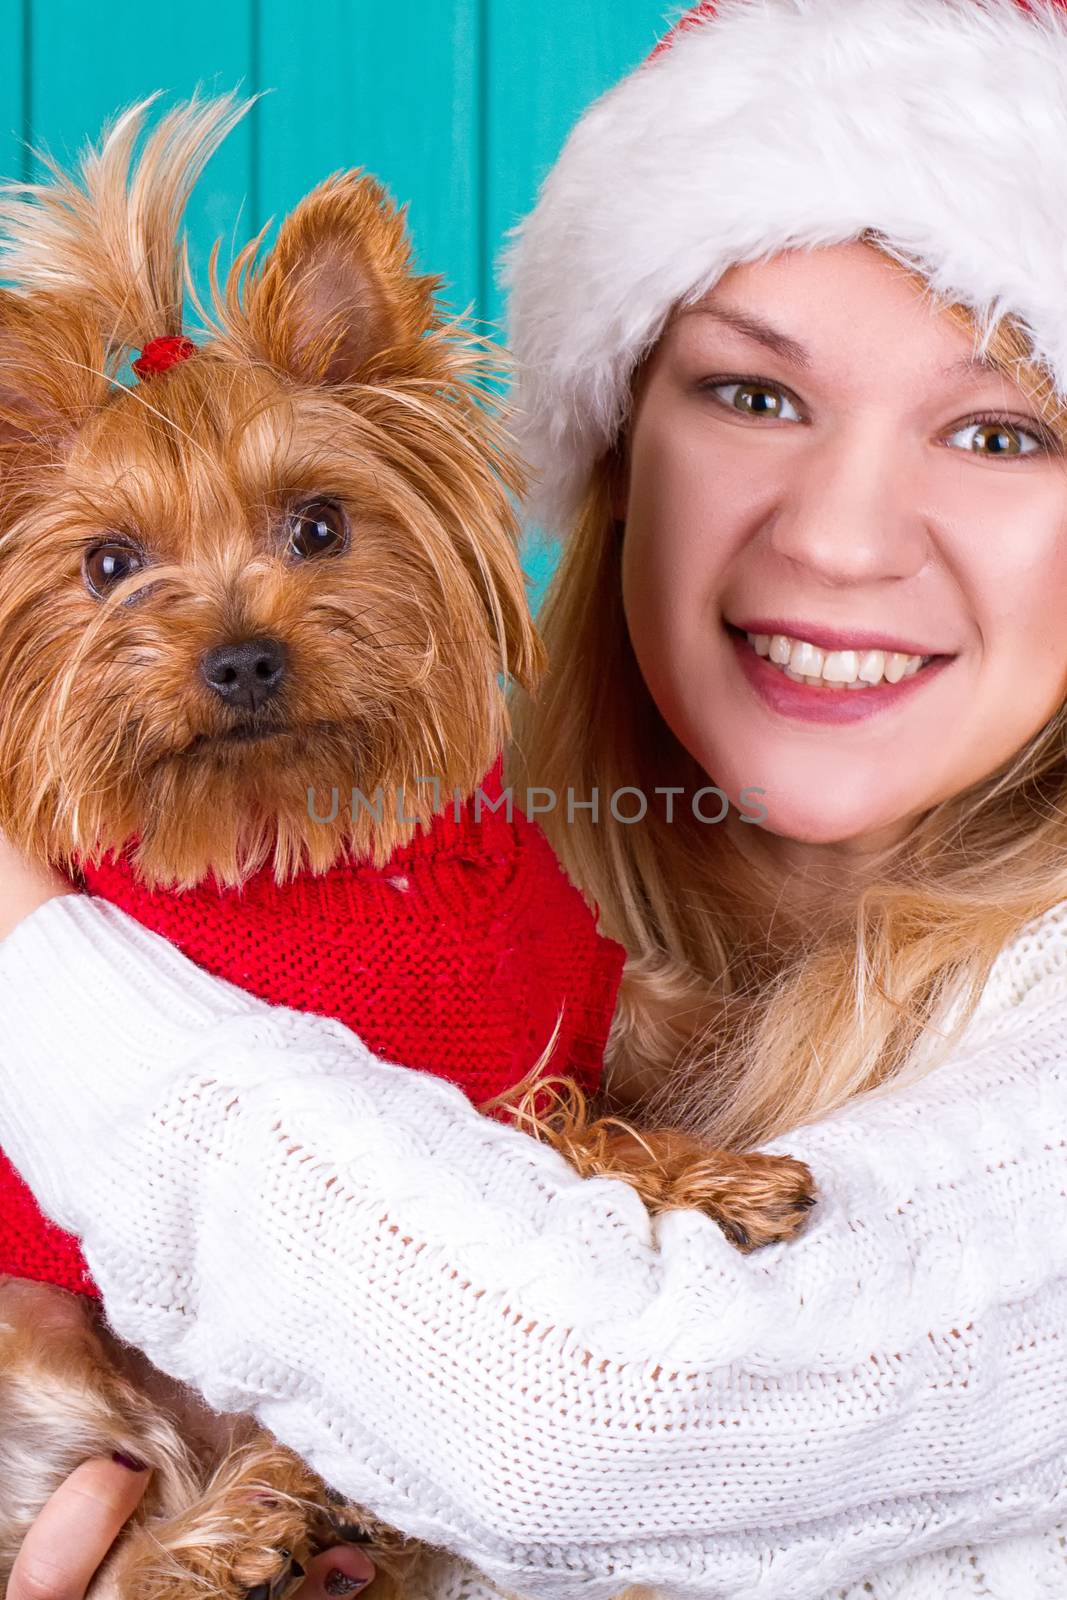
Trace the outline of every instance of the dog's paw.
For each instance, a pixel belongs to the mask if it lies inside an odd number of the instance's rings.
[[[789,1156],[749,1154],[735,1158],[741,1165],[729,1190],[719,1195],[709,1212],[731,1242],[744,1254],[768,1244],[789,1240],[799,1232],[818,1200],[811,1171],[801,1162]]]
[[[640,1133],[615,1127],[602,1132],[600,1123],[592,1131],[598,1134],[595,1171],[621,1177],[635,1187],[653,1215],[671,1209],[697,1209],[719,1225],[733,1245],[746,1253],[767,1244],[789,1239],[798,1232],[816,1201],[814,1180],[807,1166],[791,1157],[710,1149],[697,1137],[673,1128]]]
[[[284,1549],[278,1552],[279,1570],[272,1578],[262,1580],[245,1591],[243,1600],[288,1600],[305,1576],[306,1569],[303,1564],[290,1555],[288,1551]]]

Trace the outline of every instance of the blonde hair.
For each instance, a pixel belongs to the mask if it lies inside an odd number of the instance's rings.
[[[827,883],[820,912],[797,911],[755,828],[707,827],[680,804],[669,824],[653,804],[637,826],[557,807],[539,818],[569,875],[601,909],[601,929],[627,947],[628,960],[608,1054],[607,1090],[629,1082],[628,1104],[640,1106],[646,1126],[669,1121],[731,1148],[755,1145],[942,1059],[972,1014],[997,952],[1021,925],[1067,896],[1067,709],[1061,707],[1025,748],[978,784],[930,809],[899,844],[882,852],[852,902]],[[633,656],[622,606],[619,536],[610,506],[618,453],[598,463],[539,618],[549,653],[550,672],[537,701],[519,696],[507,772],[518,794],[530,783],[586,796],[633,785],[650,798],[657,786],[676,785],[690,793],[710,782],[659,715]],[[1018,323],[1005,317],[984,343],[989,357],[1026,390],[1056,435],[1067,440],[1067,417]],[[963,1002],[951,1028],[936,1030],[939,1009],[952,998]],[[950,314],[973,331],[975,322],[964,307],[949,306]]]

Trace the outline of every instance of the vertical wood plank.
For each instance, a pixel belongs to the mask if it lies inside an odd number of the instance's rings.
[[[68,163],[117,111],[161,88],[166,92],[153,114],[199,88],[206,94],[253,87],[254,0],[152,0],[109,0],[105,9],[76,0],[32,0],[31,133],[34,145],[43,145],[57,158]],[[252,170],[253,120],[262,113],[256,107],[210,162],[188,212],[191,260],[201,276],[214,238],[224,237],[223,260],[228,259],[231,239],[241,245],[251,230],[247,199]]]
[[[533,204],[541,182],[584,108],[644,58],[665,29],[666,0],[613,0],[612,4],[573,5],[572,0],[487,0],[488,101],[486,143],[486,247],[495,263],[507,232]],[[487,315],[498,324],[503,308],[495,282],[488,296]]]
[[[24,175],[24,126],[25,122],[24,81],[29,43],[26,26],[28,11],[27,0],[0,0],[0,181],[21,181]]]
[[[485,256],[494,268],[506,235],[534,203],[539,186],[561,148],[569,130],[587,105],[643,59],[667,27],[663,17],[668,0],[615,0],[610,4],[575,5],[569,0],[487,0],[487,101],[485,161]],[[558,548],[532,536],[527,543],[525,563],[532,580],[532,604],[538,605],[558,557]],[[503,302],[492,270],[486,273],[486,312],[492,330],[502,337]]]
[[[256,184],[262,216],[279,219],[312,187],[332,171],[362,166],[384,182],[396,200],[409,203],[409,223],[420,268],[443,274],[447,301],[460,310],[476,300],[481,266],[480,197],[477,172],[481,137],[481,52],[480,0],[422,0],[418,6],[385,6],[378,0],[318,0],[312,14],[284,0],[261,0],[261,73],[264,87],[274,91],[264,98]]]

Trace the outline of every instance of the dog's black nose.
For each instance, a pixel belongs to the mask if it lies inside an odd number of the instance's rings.
[[[239,642],[222,645],[205,652],[200,661],[201,673],[207,685],[230,708],[246,711],[255,711],[278,692],[286,674],[286,651],[281,641],[269,638],[255,638]]]

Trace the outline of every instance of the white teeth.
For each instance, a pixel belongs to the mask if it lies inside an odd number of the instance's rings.
[[[789,664],[793,671],[807,677],[821,678],[824,661],[824,651],[803,641],[797,641],[792,644]]]
[[[858,674],[858,657],[856,652],[847,650],[827,654],[823,665],[822,676],[827,682],[840,683],[848,683],[854,681]]]
[[[877,650],[857,651],[851,650],[825,651],[807,641],[792,638],[779,634],[770,636],[747,633],[746,638],[756,652],[782,668],[791,680],[813,685],[862,689],[885,681],[894,684],[906,676],[914,675],[930,657]]]
[[[879,682],[882,678],[885,659],[884,652],[877,650],[870,650],[862,653],[859,664],[857,677],[865,683],[872,684]]]

